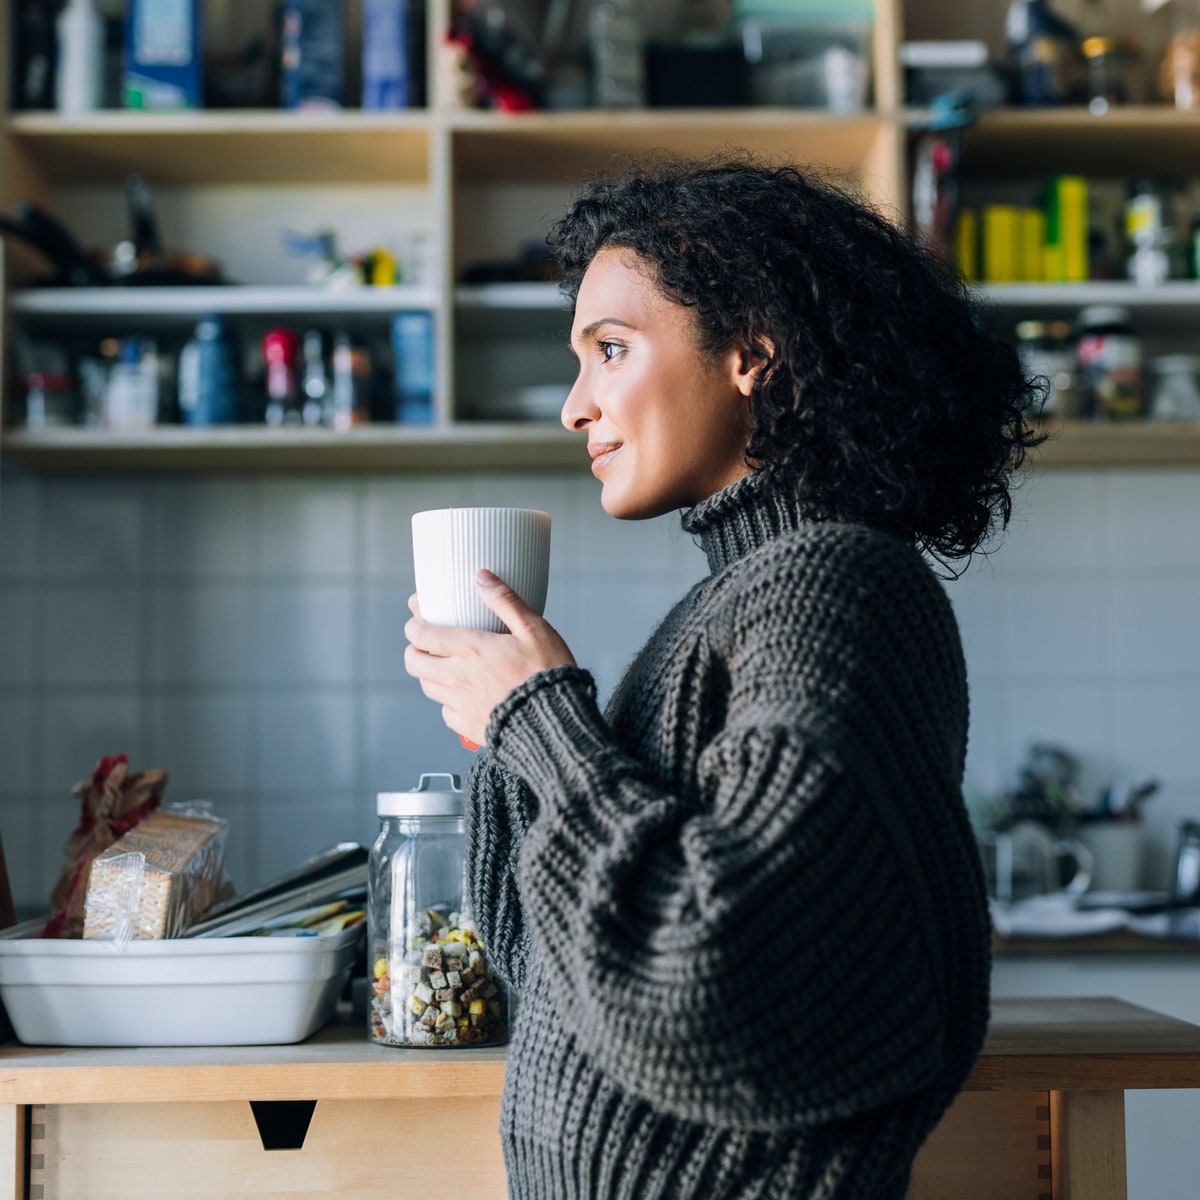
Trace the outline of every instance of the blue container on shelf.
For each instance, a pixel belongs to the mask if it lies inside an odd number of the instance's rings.
[[[435,371],[434,360],[434,331],[432,314],[425,311],[397,313],[392,322],[392,346],[394,361],[395,417],[397,422],[407,424],[431,424],[433,419],[433,398]]]
[[[241,418],[241,376],[237,342],[225,321],[219,315],[209,315],[200,320],[191,339],[180,352],[178,367],[178,399],[181,417],[184,425],[205,426],[237,423]]]

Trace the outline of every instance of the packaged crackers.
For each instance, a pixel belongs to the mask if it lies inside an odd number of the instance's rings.
[[[159,809],[93,859],[86,892],[83,938],[124,941],[178,937],[220,897],[227,822],[214,817],[188,815]]]

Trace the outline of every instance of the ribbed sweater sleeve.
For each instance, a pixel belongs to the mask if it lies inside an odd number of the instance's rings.
[[[489,752],[482,751],[473,765],[468,781],[465,820],[469,892],[473,915],[493,966],[510,987],[518,991],[524,986],[528,966],[529,938],[517,889],[516,870],[522,840],[533,813],[533,798],[521,779],[498,768]]]
[[[576,667],[555,668],[532,677],[495,709],[487,738],[497,765],[524,780],[537,804],[519,849],[517,869],[525,922],[537,946],[554,1003],[596,1064],[631,1092],[687,1120],[742,1129],[775,1130],[843,1118],[897,1100],[928,1082],[939,1069],[944,1015],[935,937],[902,816],[905,805],[921,803],[922,789],[957,787],[952,765],[932,761],[923,777],[907,779],[878,747],[910,736],[904,725],[941,697],[898,669],[887,644],[896,632],[895,595],[869,541],[862,554],[800,555],[787,542],[773,545],[711,614],[706,651],[728,676],[723,717],[699,754],[698,785],[689,793],[663,786],[648,768],[621,749],[597,707],[592,679]]]

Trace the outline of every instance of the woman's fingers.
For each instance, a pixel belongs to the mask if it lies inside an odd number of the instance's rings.
[[[442,657],[446,657],[471,653],[475,648],[472,644],[478,640],[478,631],[469,630],[453,627],[429,625],[416,616],[407,621],[403,631],[410,644],[426,654]]]
[[[521,598],[515,591],[489,570],[481,569],[476,574],[475,581],[484,602],[513,634],[530,634],[541,619]]]

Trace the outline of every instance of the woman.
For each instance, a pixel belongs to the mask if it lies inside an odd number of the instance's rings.
[[[473,896],[483,938],[521,999],[506,1075],[502,1130],[512,1198],[902,1198],[916,1151],[969,1074],[987,1024],[989,933],[983,882],[960,791],[967,733],[967,692],[960,640],[946,595],[922,553],[942,563],[969,556],[1009,514],[1008,476],[1036,440],[1022,414],[1036,395],[1011,350],[981,327],[958,285],[884,220],[797,170],[729,160],[697,166],[667,165],[587,187],[553,232],[574,314],[571,343],[580,367],[561,419],[586,438],[607,514],[637,520],[681,508],[712,569],[658,626],[601,715],[592,681],[552,628],[486,571],[477,582],[512,636],[427,627],[413,604],[406,663],[453,730],[486,746],[470,777],[468,823]]]

